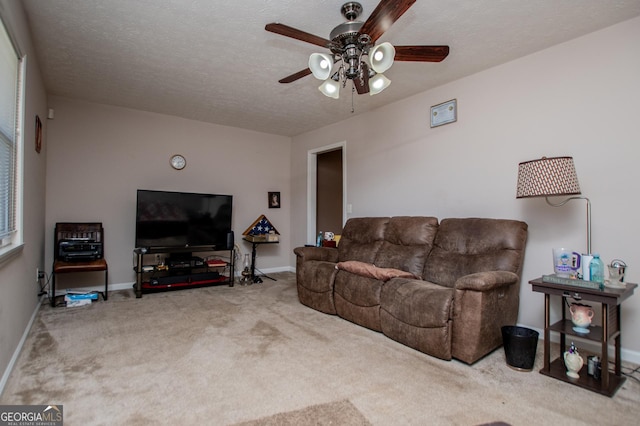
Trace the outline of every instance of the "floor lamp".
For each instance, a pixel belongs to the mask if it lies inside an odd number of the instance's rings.
[[[564,206],[569,200],[581,199],[586,201],[587,209],[587,254],[591,254],[591,204],[588,198],[580,196],[581,192],[574,164],[572,157],[543,157],[543,158],[519,163],[516,198],[545,197],[547,204],[556,207]],[[555,203],[549,200],[549,196],[570,196],[563,201]]]

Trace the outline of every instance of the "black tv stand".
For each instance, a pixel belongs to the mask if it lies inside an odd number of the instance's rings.
[[[136,297],[141,298],[143,293],[147,293],[225,284],[234,287],[235,267],[235,249],[217,250],[213,247],[191,248],[150,247],[152,248],[135,248],[136,262],[134,269],[136,276],[134,287]],[[206,255],[209,260],[193,255],[193,253]],[[158,262],[158,257],[164,258],[162,262]]]

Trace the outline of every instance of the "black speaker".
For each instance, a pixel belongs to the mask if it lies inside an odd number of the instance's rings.
[[[210,281],[219,279],[221,275],[220,274],[220,273],[216,271],[211,271],[213,272],[201,273],[192,275],[190,279],[190,283],[191,282]]]
[[[182,275],[164,276],[151,279],[150,282],[151,285],[163,285],[184,284],[188,284],[194,282],[211,281],[216,280],[220,278],[220,273],[215,271],[211,272],[201,273],[190,275]]]
[[[234,230],[233,232],[232,230],[227,233],[227,237],[226,242],[227,240],[226,249],[229,250],[230,250],[234,248],[234,243],[235,245],[234,238]]]
[[[158,277],[149,281],[153,285],[166,285],[182,283],[186,283],[191,282],[190,275],[176,275],[172,276],[168,276]]]

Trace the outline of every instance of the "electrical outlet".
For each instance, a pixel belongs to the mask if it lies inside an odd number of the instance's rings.
[[[44,272],[39,270],[39,268],[37,268],[36,271],[36,280],[39,281],[41,279],[45,278],[45,274]]]

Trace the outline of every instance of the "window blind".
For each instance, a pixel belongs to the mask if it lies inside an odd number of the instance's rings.
[[[17,151],[16,136],[19,95],[19,60],[18,55],[3,24],[0,33],[0,244],[7,242],[7,238],[16,230],[16,196],[16,155]]]

